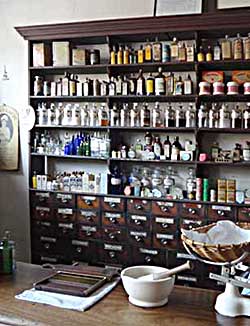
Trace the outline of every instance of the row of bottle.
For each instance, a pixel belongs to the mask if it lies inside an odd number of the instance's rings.
[[[203,46],[200,46],[197,55],[197,61],[199,62],[217,60],[231,60],[229,59],[237,60],[250,59],[250,32],[247,38],[242,38],[239,33],[233,41],[229,39],[229,37],[227,34],[225,37],[220,43],[218,42],[214,47],[208,46],[206,50],[204,50]]]
[[[131,159],[154,160],[170,160],[174,161],[178,160],[191,161],[193,160],[194,153],[196,148],[189,139],[184,140],[186,141],[184,146],[180,143],[178,135],[174,139],[171,143],[169,135],[163,143],[159,136],[153,136],[149,131],[145,135],[144,140],[138,139],[135,144],[129,145],[121,144],[116,147],[115,150],[113,148],[111,155],[112,158],[127,158]]]
[[[82,106],[78,104],[68,104],[64,105],[60,102],[57,106],[52,102],[48,108],[47,107],[46,103],[39,103],[37,111],[37,121],[38,125],[51,126],[51,125],[101,127],[101,126],[122,127],[195,127],[196,121],[194,104],[190,103],[188,107],[181,105],[175,103],[173,107],[171,104],[166,105],[156,102],[153,108],[149,108],[147,103],[142,104],[134,103],[129,104],[125,103],[120,106],[118,104],[114,104],[110,110],[104,102],[98,106],[96,103],[90,105],[86,104]]]
[[[242,144],[236,143],[234,148],[230,150],[224,150],[221,148],[217,142],[213,143],[210,150],[210,157],[212,161],[223,162],[233,162],[250,161],[250,142],[248,141],[247,140],[243,147],[243,145]]]
[[[34,95],[37,96],[105,96],[109,95],[112,96],[121,95],[125,96],[130,95],[136,95],[140,96],[145,95],[188,95],[193,94],[193,82],[188,74],[184,80],[183,80],[181,76],[178,77],[172,72],[165,75],[162,72],[162,68],[158,67],[158,74],[155,76],[151,73],[145,78],[141,69],[139,71],[139,76],[133,75],[129,77],[126,76],[110,77],[109,81],[97,79],[93,80],[87,77],[84,82],[79,81],[77,75],[65,73],[65,76],[57,81],[44,81],[42,76],[35,76],[34,85]]]
[[[65,132],[63,137],[60,138],[59,135],[51,135],[49,132],[41,133],[36,132],[33,144],[33,151],[40,154],[63,155],[70,155],[87,156],[101,158],[108,158],[110,151],[110,140],[105,133],[96,132],[92,134],[84,133],[81,132],[75,135],[72,135],[67,132]]]
[[[99,173],[83,171],[78,171],[58,173],[55,177],[44,175],[38,175],[34,170],[32,178],[32,185],[33,189],[44,190],[60,191],[71,192],[99,193],[107,193],[107,174],[103,173]]]
[[[250,128],[250,103],[246,103],[245,107],[241,108],[237,105],[233,106],[231,110],[229,110],[228,104],[224,103],[220,104],[216,103],[211,103],[213,104],[209,107],[205,105],[201,105],[198,111],[198,127],[200,128],[204,127],[207,128],[239,128],[244,127],[242,128],[246,129]]]

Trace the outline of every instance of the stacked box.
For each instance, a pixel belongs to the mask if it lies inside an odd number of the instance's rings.
[[[226,179],[226,199],[227,203],[234,203],[235,201],[236,184],[236,180],[232,179],[228,179],[227,181]]]
[[[226,202],[226,179],[217,179],[217,201],[220,202]]]
[[[33,66],[36,67],[40,67],[47,66],[51,65],[51,48],[48,44],[42,43],[34,43],[33,46]]]
[[[53,57],[53,66],[69,66],[70,64],[70,57],[69,46],[69,42],[58,42],[58,41],[52,43]]]

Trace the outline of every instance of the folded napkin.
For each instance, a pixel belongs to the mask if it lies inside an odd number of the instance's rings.
[[[44,291],[37,290],[33,288],[29,290],[25,290],[25,291],[15,296],[16,299],[19,299],[33,302],[46,304],[62,308],[71,309],[81,311],[85,311],[96,303],[100,300],[112,290],[120,281],[120,277],[117,277],[115,280],[104,285],[99,289],[87,297],[79,297],[70,295],[55,293]]]

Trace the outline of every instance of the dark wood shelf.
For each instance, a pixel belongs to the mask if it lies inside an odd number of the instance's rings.
[[[165,132],[163,133],[172,132],[179,132],[192,133],[196,131],[196,129],[195,127],[191,128],[181,127],[113,127],[109,126],[111,127],[106,127],[110,130],[119,131],[125,132],[123,131],[136,132],[143,132],[147,131],[158,132]]]
[[[210,133],[233,133],[237,134],[246,133],[250,133],[250,129],[234,128],[197,128],[198,133],[199,132]]]
[[[250,95],[239,94],[237,95],[199,95],[198,97],[200,102],[249,102],[250,100]]]
[[[204,62],[199,62],[197,63],[198,69],[205,70],[212,70],[217,69],[226,70],[245,69],[250,69],[250,60],[220,60],[216,61]]]
[[[106,96],[29,96],[30,100],[37,101],[45,101],[43,102],[50,101],[57,101],[68,102],[66,101],[75,102],[83,101],[86,102],[105,102],[107,98]]]
[[[180,160],[176,161],[170,160],[155,160],[157,159],[151,160],[134,159],[124,158],[110,158],[110,161],[124,162],[129,163],[144,163],[148,164],[153,163],[178,164],[188,164],[190,165],[197,164],[197,161],[184,161]]]
[[[47,154],[33,153],[32,151],[31,155],[34,156],[38,156],[59,159],[69,159],[86,160],[92,160],[105,161],[109,160],[106,158],[94,157],[88,156],[70,155],[61,155]]]
[[[104,131],[109,129],[109,127],[107,126],[92,126],[94,127],[88,126],[83,126],[77,125],[79,126],[69,125],[41,125],[37,124],[33,127],[40,129],[38,128],[45,129],[71,129],[90,130],[104,130]]]
[[[63,74],[66,72],[72,72],[80,74],[94,74],[99,73],[99,74],[108,72],[108,64],[99,64],[95,65],[80,65],[60,66],[52,66],[36,67],[30,66],[29,69],[31,73],[38,73],[42,75],[59,74]]]
[[[203,162],[197,162],[198,165],[206,165],[215,166],[232,167],[249,167],[250,165],[250,161],[234,162],[218,162],[210,161],[207,161]]]

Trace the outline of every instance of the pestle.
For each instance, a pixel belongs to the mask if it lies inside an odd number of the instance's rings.
[[[141,280],[150,281],[163,279],[171,276],[179,272],[193,268],[193,263],[189,261],[187,261],[187,262],[181,265],[169,270],[165,271],[166,272],[154,273],[150,274],[139,277],[138,280]]]

